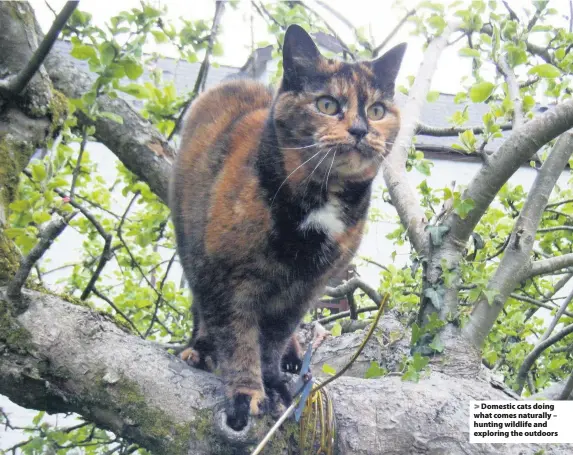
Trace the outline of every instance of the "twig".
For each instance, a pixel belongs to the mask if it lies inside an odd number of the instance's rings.
[[[169,143],[175,134],[179,132],[184,116],[193,102],[198,96],[202,86],[204,86],[207,76],[210,62],[209,61],[214,45],[218,31],[222,15],[224,11],[225,1],[217,1],[212,25],[208,42],[204,58],[201,64],[191,97],[184,105],[173,129],[167,139]]]
[[[158,312],[162,298],[162,291],[167,278],[169,274],[171,268],[177,255],[178,254],[174,253],[171,258],[168,264],[166,271],[162,280],[160,284],[159,290],[161,294],[158,295],[155,302],[155,308],[153,316],[149,326],[144,335],[144,339],[148,337],[157,319]]]
[[[19,299],[21,296],[21,289],[24,285],[29,274],[35,264],[49,248],[55,239],[62,233],[69,222],[78,212],[74,212],[66,217],[58,216],[47,224],[40,234],[38,243],[32,249],[26,257],[22,259],[20,266],[18,270],[8,285],[6,293],[10,299]]]
[[[87,143],[87,127],[84,125],[82,128],[82,137],[81,141],[80,148],[76,164],[72,176],[72,181],[70,189],[70,195],[68,196],[73,200],[78,177],[81,170],[81,163],[85,150]]]
[[[569,10],[570,14],[569,21],[569,33],[573,33],[573,0],[569,0]]]
[[[539,233],[543,233],[559,231],[565,230],[566,231],[573,231],[573,226],[561,225],[563,226],[555,226],[551,227],[541,228],[536,231]]]
[[[551,322],[547,329],[540,339],[539,341],[541,342],[547,339],[551,334],[559,322],[559,319],[562,317],[571,301],[573,300],[573,291],[572,289],[564,300],[561,305]]]
[[[573,199],[566,199],[564,200],[563,200],[552,203],[546,205],[546,209],[556,207],[562,205],[573,203]]]
[[[334,16],[352,30],[358,42],[367,50],[371,53],[373,53],[373,49],[371,43],[362,39],[361,38],[356,27],[345,17],[339,12],[335,9],[323,1],[319,0],[315,0],[316,3]]]
[[[64,6],[52,24],[48,32],[24,68],[15,76],[7,81],[0,81],[0,92],[9,95],[18,95],[27,85],[38,70],[49,53],[58,36],[75,9],[79,2],[77,1],[68,1]]]
[[[540,355],[549,347],[558,342],[573,332],[573,324],[570,324],[562,330],[554,335],[540,342],[525,359],[518,371],[515,389],[517,393],[521,394],[528,372]]]
[[[355,62],[356,57],[346,44],[340,37],[339,35],[322,16],[311,7],[305,3],[301,1],[300,5],[307,9],[310,12],[318,19],[322,22],[339,44],[342,48],[344,53],[347,53]]]
[[[355,291],[358,288],[365,292],[368,297],[375,302],[380,302],[382,298],[377,291],[357,277],[354,277],[346,282],[336,287],[327,287],[324,293],[326,295],[337,298],[344,297],[348,294]]]
[[[389,41],[393,38],[408,19],[410,17],[415,14],[416,10],[414,9],[407,12],[406,14],[399,22],[390,32],[387,36],[382,42],[382,43],[375,48],[372,53],[373,57],[377,57],[379,52],[387,45]]]
[[[437,137],[444,137],[457,136],[467,131],[471,131],[475,134],[483,134],[485,130],[484,126],[467,127],[436,127],[419,122],[416,128],[416,135],[423,135]],[[499,125],[501,130],[504,131],[511,130],[513,125],[509,124],[502,124],[504,125]]]
[[[557,308],[555,305],[551,305],[545,302],[540,301],[527,296],[522,295],[515,293],[511,293],[509,296],[514,299],[520,301],[532,304],[533,305],[550,310],[554,310]],[[573,317],[573,313],[566,311],[563,313],[569,317]]]
[[[70,198],[69,203],[71,205],[82,213],[95,228],[100,236],[104,239],[104,246],[97,266],[95,271],[91,277],[89,282],[79,298],[82,300],[86,300],[93,289],[107,262],[111,259],[112,255],[111,249],[112,235],[107,233],[103,227],[98,221],[93,214],[80,204],[76,202],[73,198]],[[55,192],[62,197],[66,197],[65,192],[55,188]],[[69,191],[71,192],[73,188]]]
[[[103,294],[94,286],[92,290],[93,293],[112,307],[112,309],[130,324],[130,325],[141,338],[145,338],[144,337],[131,320],[117,307],[113,301]]]
[[[319,319],[316,322],[323,325],[333,321],[345,318],[350,316],[350,311],[344,311],[333,315]],[[379,308],[376,306],[367,306],[369,307],[358,308],[356,313],[359,314],[366,312],[376,311]]]
[[[524,123],[524,119],[521,100],[519,90],[519,85],[514,72],[509,65],[506,56],[503,54],[497,63],[497,67],[504,76],[508,89],[508,93],[511,100],[512,100],[514,112],[513,121],[513,128],[517,129]]]

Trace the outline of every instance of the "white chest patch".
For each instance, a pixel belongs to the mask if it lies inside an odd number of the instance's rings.
[[[341,218],[341,212],[338,201],[328,201],[324,206],[309,213],[305,220],[301,223],[300,228],[302,230],[306,230],[312,228],[321,230],[330,237],[343,233],[346,227]]]

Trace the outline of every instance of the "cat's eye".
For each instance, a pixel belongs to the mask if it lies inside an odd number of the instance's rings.
[[[316,104],[319,111],[325,114],[330,115],[334,115],[338,114],[340,110],[340,106],[337,100],[331,97],[327,96],[322,96],[317,99]]]
[[[385,116],[386,112],[385,106],[381,103],[373,103],[367,110],[367,115],[369,119],[375,121],[380,120]]]

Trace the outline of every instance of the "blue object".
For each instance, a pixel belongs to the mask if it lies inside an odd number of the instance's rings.
[[[312,389],[313,383],[312,375],[310,372],[310,364],[312,352],[312,344],[309,344],[303,360],[300,373],[299,378],[295,386],[294,396],[302,395],[295,409],[295,420],[298,422],[304,410],[307,399]]]

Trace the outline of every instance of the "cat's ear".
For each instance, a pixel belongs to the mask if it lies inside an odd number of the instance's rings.
[[[317,47],[308,33],[300,26],[294,24],[289,26],[286,32],[283,45],[283,72],[285,81],[293,82],[300,77],[308,76],[314,72],[319,61],[322,57]]]
[[[396,78],[400,69],[401,63],[407,47],[407,43],[401,43],[388,51],[380,57],[372,62],[371,63],[375,74],[381,85],[394,87]]]

